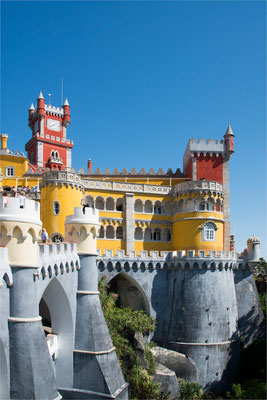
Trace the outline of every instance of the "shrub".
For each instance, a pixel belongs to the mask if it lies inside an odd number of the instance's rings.
[[[180,390],[180,398],[183,399],[188,399],[192,400],[196,399],[200,399],[204,398],[204,392],[202,386],[196,382],[192,382],[180,379],[179,378]]]

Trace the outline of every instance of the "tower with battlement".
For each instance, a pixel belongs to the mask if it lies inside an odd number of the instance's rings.
[[[66,99],[62,108],[53,106],[50,104],[46,105],[42,92],[40,92],[37,102],[37,107],[35,108],[32,102],[29,111],[29,116],[28,118],[29,126],[32,132],[32,138],[26,143],[25,148],[27,152],[30,163],[34,166],[44,168],[49,168],[53,170],[62,170],[64,167],[71,168],[71,151],[73,147],[73,141],[68,139],[67,138],[67,128],[70,123],[70,107],[67,99]]]

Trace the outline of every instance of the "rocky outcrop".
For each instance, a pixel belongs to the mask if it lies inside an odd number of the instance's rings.
[[[176,375],[174,371],[172,371],[163,365],[159,363],[157,363],[155,372],[153,376],[153,380],[159,383],[160,383],[160,390],[166,394],[170,394],[171,399],[176,398],[176,400],[179,396],[179,386],[178,381]]]
[[[151,351],[157,363],[159,363],[163,365],[169,369],[175,372],[176,376],[188,380],[193,381],[197,381],[198,377],[197,368],[193,360],[183,354],[170,350],[160,347],[153,347]]]
[[[145,348],[144,339],[142,333],[138,332],[136,332],[134,336],[133,342],[134,348],[135,346],[137,356],[140,364],[143,368],[148,369],[148,363],[145,356]]]

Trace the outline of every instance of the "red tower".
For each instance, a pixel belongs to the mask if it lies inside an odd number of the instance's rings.
[[[43,168],[47,167],[54,169],[60,170],[64,167],[71,167],[71,151],[73,147],[73,141],[67,139],[67,128],[70,123],[70,107],[67,98],[62,108],[61,108],[45,104],[45,101],[42,92],[40,92],[37,102],[37,108],[35,109],[32,102],[29,112],[29,126],[32,131],[32,138],[26,143],[25,148],[27,152],[30,163],[37,167]]]

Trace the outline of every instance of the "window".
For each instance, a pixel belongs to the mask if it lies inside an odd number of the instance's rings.
[[[58,201],[54,201],[53,206],[53,211],[54,215],[58,215],[60,211],[60,205]]]
[[[119,226],[118,226],[116,230],[116,238],[119,239],[123,239],[123,227]]]
[[[209,222],[204,225],[204,235],[203,240],[206,241],[215,241],[216,237],[216,233],[217,227],[214,223],[210,222]]]
[[[154,241],[160,241],[161,239],[161,231],[158,229],[157,228],[154,232],[153,237]]]
[[[205,202],[201,202],[203,203],[200,203],[199,208],[199,210],[204,211],[206,209],[206,205]]]
[[[13,167],[6,167],[5,171],[5,175],[8,176],[15,176],[15,168]]]

